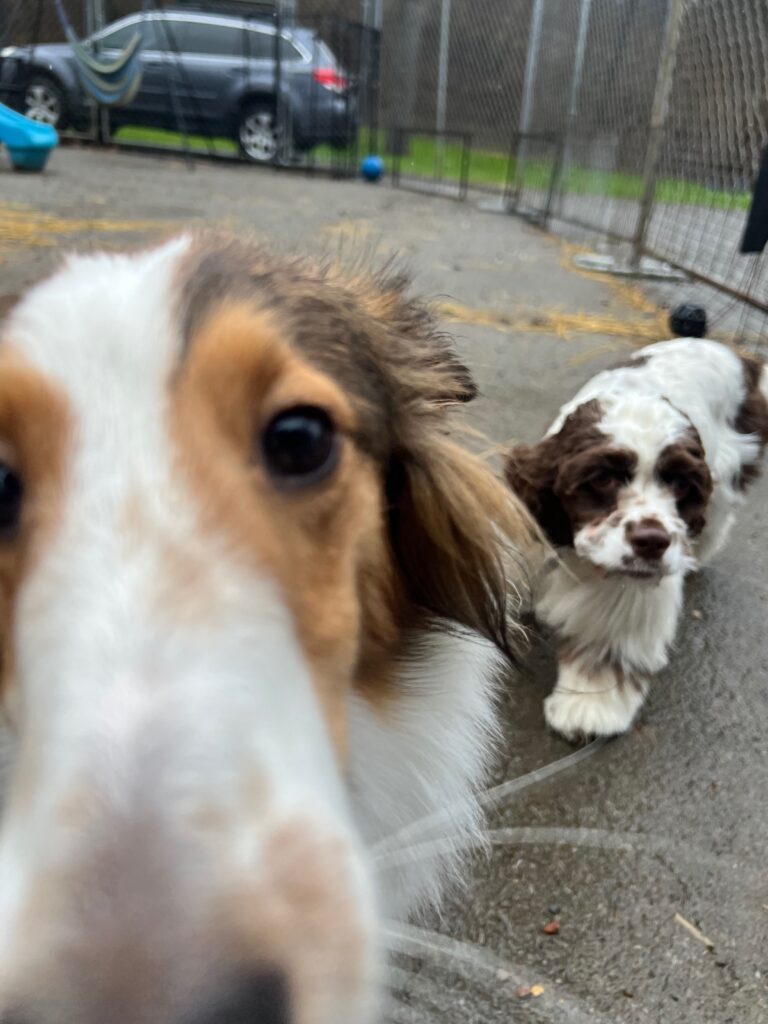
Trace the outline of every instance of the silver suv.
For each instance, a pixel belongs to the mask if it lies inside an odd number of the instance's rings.
[[[138,92],[127,106],[110,109],[112,126],[130,124],[235,138],[247,159],[263,163],[274,161],[281,147],[300,152],[323,143],[339,148],[351,144],[357,132],[356,103],[347,74],[326,44],[311,30],[292,25],[278,32],[272,23],[251,18],[168,9],[125,17],[96,34],[90,41],[102,60],[119,54],[140,29],[144,37],[141,50],[142,77]],[[0,53],[0,99],[29,116],[60,127],[88,123],[88,103],[77,73],[73,51],[68,44],[39,44],[33,47],[8,47]]]

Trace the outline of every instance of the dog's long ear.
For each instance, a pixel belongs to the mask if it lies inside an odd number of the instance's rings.
[[[569,518],[555,492],[555,484],[557,475],[556,438],[546,438],[535,445],[518,445],[508,454],[505,465],[505,476],[511,488],[525,504],[553,545],[562,546],[572,544],[573,536]]]
[[[387,410],[384,472],[389,521],[389,537],[402,589],[410,602],[424,612],[484,635],[509,657],[514,657],[519,628],[516,624],[529,579],[548,550],[533,519],[479,456],[473,455],[448,438],[461,406],[473,400],[478,392],[470,371],[458,357],[450,337],[443,333],[428,306],[411,296],[409,278],[390,264],[372,278],[363,274],[343,286],[369,319],[357,336],[352,353],[365,354],[380,383]]]
[[[533,520],[483,461],[442,436],[432,435],[425,443],[395,457],[390,470],[388,488],[391,539],[410,599],[432,614],[467,627],[490,639],[510,660],[515,658],[516,619],[527,598],[529,578],[537,571],[546,549]]]

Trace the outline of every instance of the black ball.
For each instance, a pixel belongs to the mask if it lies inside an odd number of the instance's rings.
[[[705,308],[694,304],[683,304],[676,307],[671,311],[669,319],[670,329],[675,336],[701,338],[705,336],[707,329],[707,318]]]

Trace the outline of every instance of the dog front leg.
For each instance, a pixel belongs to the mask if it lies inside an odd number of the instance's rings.
[[[558,679],[554,689],[544,702],[545,719],[550,728],[572,741],[600,736],[611,736],[627,732],[638,714],[648,690],[649,677],[626,671],[620,664],[607,661],[591,666],[586,658],[560,651],[558,662]]]

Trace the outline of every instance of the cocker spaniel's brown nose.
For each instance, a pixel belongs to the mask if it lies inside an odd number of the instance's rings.
[[[647,561],[660,561],[664,554],[671,544],[671,538],[667,532],[661,525],[640,523],[630,526],[627,530],[627,538],[635,555]]]

